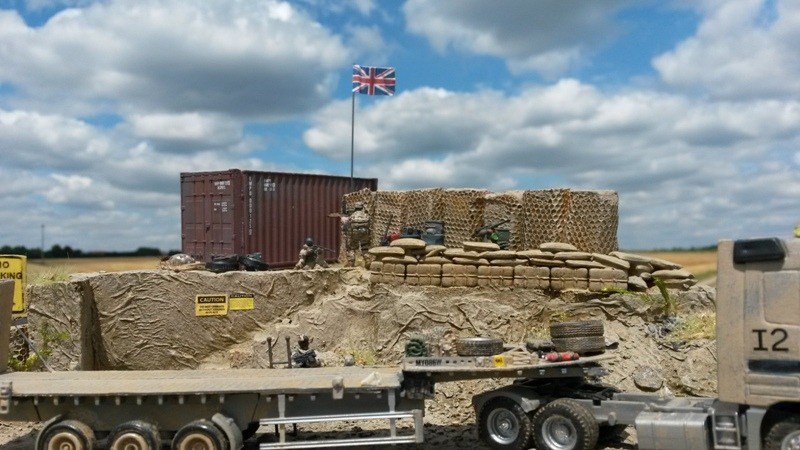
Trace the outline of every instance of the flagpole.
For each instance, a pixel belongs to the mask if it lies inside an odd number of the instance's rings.
[[[355,91],[352,92],[351,115],[351,149],[350,182],[350,186],[349,191],[353,193],[354,185],[354,123],[355,101]]]

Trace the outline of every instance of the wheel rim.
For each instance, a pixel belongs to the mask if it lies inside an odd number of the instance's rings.
[[[549,447],[553,449],[569,450],[574,449],[577,444],[577,430],[571,421],[563,417],[557,416],[546,418],[542,426],[542,437]]]
[[[498,408],[490,412],[487,421],[488,433],[494,442],[506,445],[512,443],[518,438],[520,431],[520,424],[515,414],[510,410],[503,408]]]
[[[781,445],[781,450],[800,450],[800,430],[797,430],[790,433],[782,440]]]
[[[128,432],[119,436],[115,439],[110,447],[110,450],[154,450],[143,436],[134,432]]]
[[[204,433],[195,432],[188,435],[180,442],[180,444],[176,450],[217,450],[217,447],[212,438]]]
[[[63,431],[54,435],[49,441],[47,446],[47,450],[86,450],[79,436],[69,431]]]

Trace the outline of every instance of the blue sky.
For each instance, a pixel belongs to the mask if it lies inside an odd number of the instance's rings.
[[[480,188],[494,191],[559,188],[616,190],[620,200],[619,246],[630,249],[709,245],[719,239],[774,235],[787,237],[800,218],[800,51],[800,3],[783,0],[607,0],[599,3],[574,0],[521,0],[497,2],[470,0],[345,1],[208,0],[195,2],[172,0],[0,0],[0,177],[7,181],[0,185],[0,244],[39,246],[40,224],[47,225],[47,246],[57,243],[87,250],[125,250],[143,246],[180,248],[179,172],[239,168],[349,175],[351,65],[393,66],[397,71],[397,96],[356,96],[356,176],[377,177],[382,190],[428,187]]]

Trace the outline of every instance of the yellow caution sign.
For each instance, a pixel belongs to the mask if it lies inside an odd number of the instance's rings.
[[[228,314],[228,295],[224,294],[207,294],[205,295],[197,295],[195,303],[195,312],[197,317],[218,316],[223,316]]]
[[[254,294],[238,293],[229,295],[229,311],[240,310],[254,310]]]
[[[492,360],[494,367],[506,367],[507,365],[506,357],[503,355],[492,355]]]
[[[14,281],[13,313],[25,313],[27,306],[25,295],[26,281],[26,267],[27,257],[23,255],[0,255],[0,279],[10,279]]]

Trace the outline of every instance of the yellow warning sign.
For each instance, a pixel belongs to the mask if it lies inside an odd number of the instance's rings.
[[[23,255],[0,255],[0,279],[10,279],[14,281],[13,313],[21,313],[25,312],[27,305],[25,296],[26,278],[26,267],[27,257]]]
[[[205,295],[196,295],[195,308],[196,316],[200,317],[213,316],[222,316],[227,315],[228,309],[228,296],[225,294],[209,294]]]
[[[254,294],[236,293],[229,296],[229,310],[233,311],[236,310],[250,310],[254,309]]]

